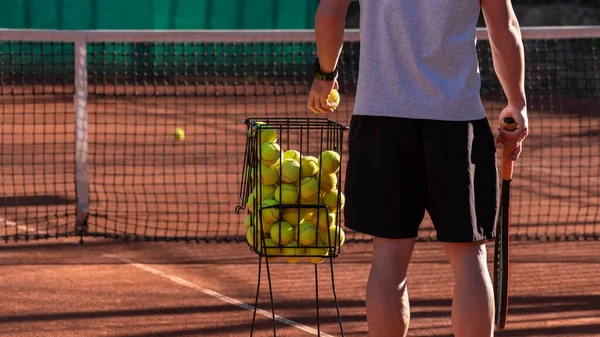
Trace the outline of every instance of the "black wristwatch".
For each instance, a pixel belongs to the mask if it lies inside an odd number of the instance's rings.
[[[319,62],[318,57],[315,57],[313,61],[313,74],[315,79],[323,81],[333,81],[336,77],[338,73],[338,70],[337,65],[333,72],[329,73],[325,73],[321,72],[320,66]]]

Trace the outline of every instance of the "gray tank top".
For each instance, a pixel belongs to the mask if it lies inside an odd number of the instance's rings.
[[[486,116],[479,93],[480,81],[478,62],[476,51],[476,26],[480,12],[480,0],[360,0],[360,64],[354,114],[458,121],[480,119]]]

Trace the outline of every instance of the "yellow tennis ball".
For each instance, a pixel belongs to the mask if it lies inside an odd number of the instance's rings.
[[[319,232],[319,239],[327,246],[333,248],[338,248],[345,243],[345,234],[344,230],[337,225],[333,224],[327,230]]]
[[[270,231],[274,222],[272,219],[265,219],[263,214],[263,218],[261,219],[257,219],[255,226],[255,227],[259,227],[261,228],[263,233],[267,234],[271,232]]]
[[[299,180],[300,174],[300,166],[299,162],[294,159],[288,158],[281,161],[281,181],[287,183],[293,183]]]
[[[260,125],[259,126],[259,132],[257,137],[260,144],[262,144],[266,142],[277,142],[277,133],[275,129],[271,126],[264,124]]]
[[[262,219],[271,224],[275,223],[280,217],[280,209],[277,207],[270,207],[278,205],[277,201],[273,199],[266,199],[261,203],[261,207]]]
[[[265,200],[268,199],[273,199],[276,188],[276,186],[274,185],[270,185],[258,184],[253,192],[255,199],[256,197],[260,204],[261,203]]]
[[[279,171],[274,165],[270,166],[267,166],[262,163],[261,163],[257,173],[260,175],[261,179],[261,183],[265,185],[273,185],[279,182]]]
[[[303,156],[300,162],[301,170],[301,178],[312,177],[314,177],[318,172],[319,168],[318,164],[318,160],[316,157],[312,156]]]
[[[331,103],[334,103],[333,109],[336,109],[338,106],[340,102],[340,95],[338,91],[339,90],[334,89],[333,88],[328,96],[327,101]]]
[[[300,255],[304,255],[305,251],[304,247],[299,246],[297,241],[292,241],[287,244],[281,248],[281,251],[282,255],[286,256],[285,260],[289,263],[297,263],[303,260],[303,257],[299,256]]]
[[[275,164],[280,160],[281,154],[281,150],[279,144],[272,142],[266,142],[261,145],[260,150],[260,156],[262,163],[267,166],[271,166]]]
[[[305,213],[304,209],[300,208],[286,208],[282,210],[282,214],[281,218],[285,221],[289,223],[293,226],[297,226],[305,220]]]
[[[339,169],[341,164],[340,159],[340,155],[334,151],[328,150],[321,153],[319,157],[319,165],[321,173],[330,174],[336,173]]]
[[[299,152],[296,150],[291,149],[284,152],[283,158],[286,159],[292,159],[298,162],[300,162],[301,158],[300,152]]]
[[[255,232],[255,230],[254,226],[252,226],[248,228],[246,236],[246,239],[249,245],[257,249],[257,250],[261,250],[260,249],[262,242],[263,233],[261,231]]]
[[[185,138],[185,134],[184,130],[180,128],[176,128],[174,134],[176,140],[183,140]]]
[[[310,257],[308,257],[309,262],[314,264],[318,264],[322,263],[329,254],[329,249],[322,243],[320,239],[318,240],[317,241],[317,247],[307,247],[306,250],[306,255]]]
[[[313,203],[309,201],[317,201],[316,200],[319,195],[319,182],[315,178],[307,177],[302,179],[300,186],[300,196],[304,201],[308,201],[307,203]]]
[[[309,222],[305,222],[300,224],[299,228],[298,239],[299,244],[303,246],[311,246],[316,244],[318,231],[314,224]]]
[[[251,213],[248,213],[244,220],[244,229],[248,230],[247,229],[255,224],[255,215]]]
[[[269,261],[273,261],[277,260],[277,256],[282,254],[281,253],[281,249],[277,243],[278,242],[276,242],[270,238],[265,238],[264,241],[264,246],[262,246],[260,250],[262,257],[264,261],[266,256],[268,260]]]
[[[294,239],[294,227],[286,221],[278,221],[271,227],[270,231],[270,235],[272,240],[280,245],[286,245]]]
[[[251,212],[255,212],[255,199],[254,192],[253,192],[249,194],[246,205],[247,209]]]
[[[327,208],[318,208],[318,210],[314,212],[310,221],[317,226],[319,231],[327,230],[331,225],[335,223],[335,213],[331,212],[327,212]]]
[[[345,198],[344,194],[340,191],[336,189],[333,189],[323,194],[321,200],[324,205],[327,206],[330,212],[336,212],[338,209],[338,197],[339,199],[339,210],[343,209],[345,204]]]
[[[319,173],[319,190],[322,192],[328,192],[337,188],[338,179],[336,175],[337,174],[323,174]]]
[[[287,183],[285,183],[277,186],[274,195],[274,199],[281,204],[295,204],[298,200],[298,191],[295,185]]]

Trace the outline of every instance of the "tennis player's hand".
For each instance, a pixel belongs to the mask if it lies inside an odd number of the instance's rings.
[[[498,130],[498,134],[496,138],[496,143],[501,144],[511,149],[511,154],[508,158],[509,160],[514,161],[518,159],[522,151],[522,146],[523,140],[527,137],[529,132],[527,112],[527,107],[519,107],[508,105],[500,114],[499,119],[500,123],[505,117],[511,117],[516,121],[517,125],[516,129],[513,131],[507,131],[499,127]]]
[[[314,79],[312,85],[308,98],[307,107],[316,114],[328,114],[334,112],[333,103],[328,102],[327,99],[332,89],[339,89],[337,79],[330,81],[325,81]]]

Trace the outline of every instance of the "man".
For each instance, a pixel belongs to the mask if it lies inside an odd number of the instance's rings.
[[[479,94],[480,82],[475,44],[476,23],[482,10],[491,41],[495,69],[508,99],[508,104],[499,117],[513,117],[518,125],[515,131],[509,133],[498,128],[496,140],[512,149],[510,160],[518,160],[522,144],[528,133],[528,124],[524,83],[524,57],[519,25],[509,0],[361,0],[360,32],[361,44],[357,94],[349,135],[349,151],[345,188],[346,197],[345,222],[348,228],[373,236],[373,254],[366,295],[366,309],[369,337],[406,336],[410,319],[406,274],[418,229],[427,209],[454,273],[454,288],[451,321],[455,337],[484,337],[493,335],[493,291],[487,264],[485,241],[494,237],[498,197],[498,181],[494,139]],[[330,90],[338,87],[336,68],[342,46],[346,15],[350,0],[321,0],[315,18],[315,33],[318,56],[314,81],[308,99],[308,106],[315,114],[327,114],[335,112],[326,100]]]

